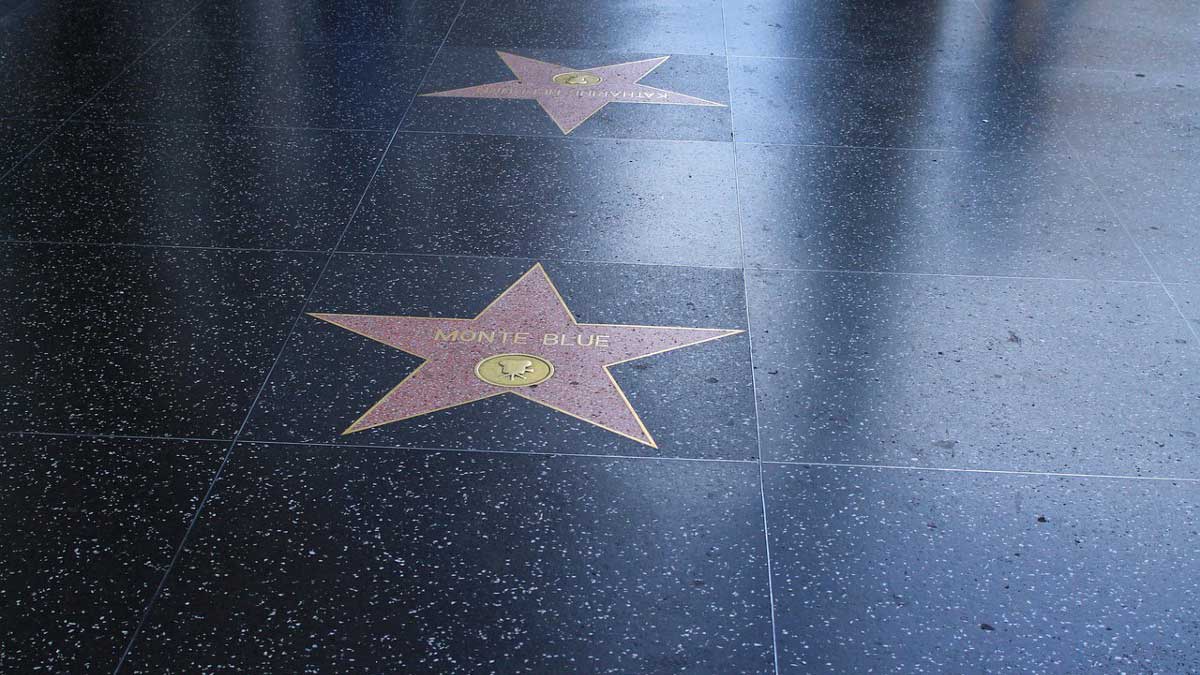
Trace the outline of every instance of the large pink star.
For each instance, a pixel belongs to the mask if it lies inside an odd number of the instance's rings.
[[[564,134],[568,134],[610,102],[707,106],[723,106],[723,104],[637,83],[670,57],[666,56],[643,60],[584,69],[577,69],[498,51],[499,56],[518,79],[426,94],[422,96],[536,100]]]
[[[426,360],[342,433],[348,434],[503,394],[514,394],[649,446],[658,447],[607,368],[613,365],[743,332],[742,330],[577,323],[540,264],[536,264],[473,319],[315,313],[310,315]],[[553,364],[553,375],[533,386],[502,386],[485,381],[475,370],[488,358],[507,354],[529,355]]]

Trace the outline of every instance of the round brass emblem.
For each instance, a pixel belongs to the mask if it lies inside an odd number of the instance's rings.
[[[558,84],[562,85],[577,86],[588,86],[597,84],[601,82],[601,78],[591,73],[583,72],[565,72],[554,76],[553,81]]]
[[[480,379],[490,384],[508,387],[519,387],[535,385],[547,380],[554,374],[554,367],[548,360],[532,355],[516,353],[495,355],[485,358],[476,365],[475,372]]]

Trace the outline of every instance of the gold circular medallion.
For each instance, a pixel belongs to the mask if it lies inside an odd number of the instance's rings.
[[[554,374],[554,367],[550,362],[542,358],[527,354],[514,353],[490,356],[480,361],[475,368],[476,375],[482,380],[490,384],[507,387],[519,387],[535,385],[547,380]]]
[[[558,84],[572,86],[589,86],[597,84],[601,82],[601,78],[591,73],[583,72],[565,72],[554,76],[553,81]]]

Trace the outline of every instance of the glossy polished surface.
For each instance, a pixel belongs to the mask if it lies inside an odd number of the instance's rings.
[[[1186,0],[1132,0],[1117,3],[1095,2],[1009,2],[1005,0],[981,0],[980,6],[1000,36],[1009,36],[1010,50],[1020,63],[1121,70],[1191,72],[1200,58],[1200,41],[1196,40],[1195,30],[1200,23],[1200,6]]]
[[[972,60],[984,49],[994,49],[996,44],[986,39],[990,27],[973,0],[906,0],[886,3],[857,0],[834,2],[826,0],[730,0],[725,3],[729,54],[740,56],[798,57],[820,59],[871,60],[907,60],[911,59]]]
[[[462,6],[462,13],[448,37],[447,44],[459,46],[516,47],[557,49],[590,49],[620,51],[659,51],[667,53],[723,54],[722,3],[717,0],[678,0],[669,4],[652,0],[630,0],[596,3],[585,0],[523,0],[519,3],[496,0],[466,0]]]
[[[0,121],[0,172],[6,173],[28,154],[47,133],[54,129],[56,125],[46,122]]]
[[[735,267],[740,264],[735,178],[730,144],[614,141],[448,135],[404,135],[396,141],[341,246],[348,251],[511,256]]]
[[[222,41],[170,40],[161,43],[125,74],[125,79],[96,98],[81,114],[82,118],[112,122],[133,122],[232,125],[276,125],[302,127],[391,130],[433,53],[433,48],[403,46],[390,43],[254,43]]]
[[[772,460],[878,464],[1199,478],[1200,400],[1190,382],[1200,368],[1195,341],[1163,288],[1155,284],[1105,285],[1083,281],[1015,280],[864,274],[761,272],[748,275],[748,289],[754,337],[763,456]],[[939,412],[952,404],[953,415]]]
[[[771,542],[781,672],[804,673],[815,660],[830,672],[977,672],[1002,673],[1063,672],[1194,672],[1200,665],[1193,645],[1197,635],[1193,605],[1200,592],[1196,577],[1179,574],[1198,565],[1194,544],[1200,519],[1195,485],[1158,481],[1129,482],[1104,479],[768,465],[763,479],[768,508],[773,514]],[[847,537],[843,529],[849,521],[857,536]]]
[[[6,619],[0,626],[4,647],[0,652],[0,668],[5,672],[110,672],[153,594],[226,449],[226,443],[168,440],[80,438],[0,434],[0,506],[4,511],[5,544],[0,555],[0,589]]]
[[[1013,153],[748,145],[738,148],[739,181],[747,265],[759,267],[889,272],[907,272],[1117,279],[1149,281],[1154,279],[1135,243],[1128,237],[1091,180],[1078,169],[1080,159],[1070,154]]]
[[[315,255],[265,252],[127,248],[87,246],[0,244],[0,303],[21,320],[0,323],[0,357],[8,365],[0,375],[0,430],[232,438],[303,301],[303,293],[316,277],[320,262]]]
[[[736,139],[749,142],[872,147],[1011,151],[1020,149],[1042,151],[1056,148],[1039,137],[1046,136],[1038,93],[999,59],[984,58],[983,69],[962,64],[923,60],[857,63],[851,68],[843,61],[734,57],[728,60]]]
[[[19,673],[756,673],[1200,673],[1200,140],[1200,4],[1186,0],[447,0],[0,0],[0,558],[0,671]]]
[[[274,128],[211,129],[70,124],[38,149],[0,187],[0,232],[12,239],[275,249],[331,249],[344,228],[387,142],[387,132],[343,132]],[[325,189],[314,192],[314,183]]]
[[[770,610],[765,574],[758,475],[755,465],[664,461],[391,452],[385,450],[249,445],[238,448],[229,479],[221,483],[146,628],[146,636],[126,664],[130,673],[157,673],[176,668],[205,671],[218,667],[250,672],[323,670],[356,672],[369,662],[397,672],[489,672],[503,662],[505,670],[532,672],[761,672],[771,667]]]
[[[439,45],[457,13],[456,3],[434,0],[400,0],[393,2],[362,0],[328,3],[311,2],[306,0],[213,0],[202,5],[186,16],[174,33],[181,37],[200,39],[234,39],[254,41],[337,42],[388,42],[416,45]]]

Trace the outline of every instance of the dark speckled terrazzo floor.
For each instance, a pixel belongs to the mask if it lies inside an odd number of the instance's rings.
[[[555,673],[804,674],[811,673],[1200,674],[1200,4],[1186,0],[675,0],[0,0],[0,663],[0,673]],[[529,314],[567,311],[578,326],[626,324],[738,332],[611,367],[620,410],[636,410],[645,438],[585,417],[615,410],[539,405],[535,396],[492,396],[343,434],[424,360],[308,313],[470,319],[528,274],[546,275],[561,298]],[[423,95],[514,79],[499,51],[579,69],[670,57],[613,97],[657,88],[721,105],[639,105],[616,99],[564,135],[557,101]]]

